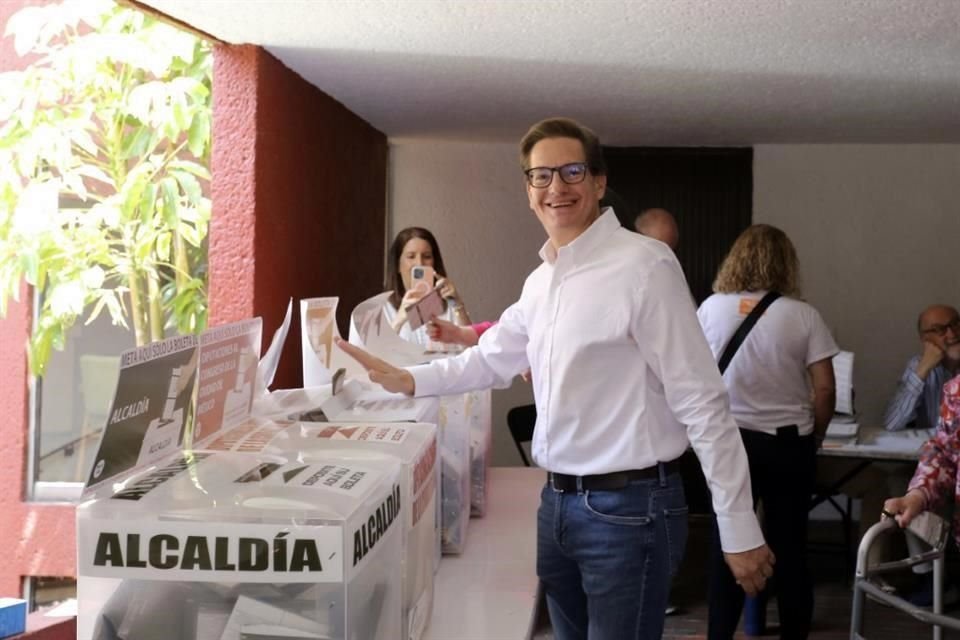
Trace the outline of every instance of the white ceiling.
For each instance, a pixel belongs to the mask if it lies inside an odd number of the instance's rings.
[[[298,73],[392,138],[428,137],[514,141],[538,118],[567,114],[596,129],[606,145],[664,145],[849,142],[854,143],[960,142],[960,0],[159,0],[144,3],[229,43],[258,43]]]

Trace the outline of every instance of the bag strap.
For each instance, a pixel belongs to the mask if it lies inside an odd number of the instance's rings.
[[[781,297],[781,293],[774,291],[770,291],[762,298],[758,302],[743,321],[725,348],[718,363],[718,366],[722,376],[737,351],[762,314],[777,298]]]

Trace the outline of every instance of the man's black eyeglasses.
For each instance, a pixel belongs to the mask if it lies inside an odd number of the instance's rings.
[[[921,333],[926,334],[931,333],[935,334],[939,337],[945,336],[948,329],[953,331],[954,335],[960,336],[960,318],[955,318],[948,323],[941,325],[934,325],[921,331]]]
[[[567,164],[557,167],[536,167],[526,170],[525,174],[529,184],[535,188],[546,188],[551,184],[554,172],[558,173],[562,181],[567,184],[577,184],[583,182],[587,174],[588,170],[586,163],[580,162]]]

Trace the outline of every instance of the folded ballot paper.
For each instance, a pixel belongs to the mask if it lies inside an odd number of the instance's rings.
[[[296,389],[277,390],[259,397],[253,405],[252,414],[257,417],[315,421],[362,422],[422,422],[437,423],[438,399],[433,397],[417,398],[387,392],[378,385],[358,379],[345,380],[335,394],[333,385]]]

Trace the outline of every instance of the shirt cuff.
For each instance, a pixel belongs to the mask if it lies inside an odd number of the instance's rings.
[[[751,511],[716,516],[721,542],[721,546],[724,553],[736,553],[743,552],[758,548],[765,544],[764,538],[755,513]]]
[[[406,369],[413,376],[415,383],[414,397],[436,396],[440,395],[441,383],[441,375],[437,367],[428,364],[409,367]]]
[[[914,368],[910,368],[904,374],[903,381],[911,390],[918,393],[922,391],[924,387],[924,381],[920,379]]]

